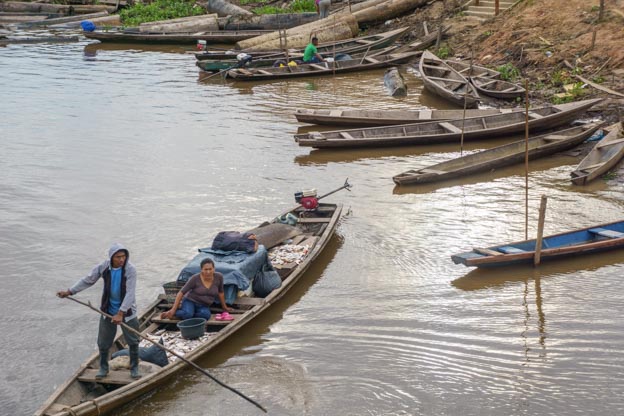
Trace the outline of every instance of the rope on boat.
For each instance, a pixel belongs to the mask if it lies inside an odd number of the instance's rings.
[[[248,397],[241,392],[234,388],[229,386],[212,375],[207,371],[191,361],[185,358],[181,355],[144,335],[127,325],[123,321],[119,324],[127,330],[135,334],[141,338],[148,341],[154,345],[170,353],[203,374],[207,376],[219,385],[229,390],[253,404],[267,414],[267,410],[261,405],[254,400]],[[68,295],[65,299],[69,299],[73,301],[89,308],[103,316],[104,316],[112,320],[113,316],[102,311],[96,308],[89,302],[86,303]],[[94,400],[93,401],[98,412],[98,416],[100,415],[100,410]]]

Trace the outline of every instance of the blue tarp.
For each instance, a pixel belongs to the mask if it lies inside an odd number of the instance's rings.
[[[240,251],[228,251],[214,250],[210,248],[199,249],[199,253],[188,263],[180,273],[177,279],[178,282],[186,282],[191,276],[200,272],[200,264],[203,259],[208,258],[212,259],[215,263],[215,270],[223,274],[224,278],[224,285],[236,285],[239,290],[246,290],[249,286],[256,273],[261,270],[263,265],[270,264],[268,259],[267,250],[263,245],[259,245],[258,250],[254,253],[248,253]]]

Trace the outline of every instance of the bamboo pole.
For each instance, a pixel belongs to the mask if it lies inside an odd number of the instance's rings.
[[[529,239],[528,238],[528,202],[529,182],[528,180],[529,172],[529,115],[528,82],[525,78],[525,143],[525,240]]]
[[[499,0],[495,0],[495,16],[498,16],[499,12]]]
[[[266,413],[268,412],[264,407],[252,399],[246,396],[238,390],[231,387],[224,383],[196,364],[180,355],[174,351],[147,337],[121,321],[120,325],[127,330],[133,333],[141,338],[150,342],[151,343],[175,356],[198,371],[207,376],[221,386],[233,392],[254,405]],[[73,301],[87,307],[104,316],[112,320],[112,316],[92,306],[91,302],[85,303],[71,296],[66,296],[65,298]]]
[[[466,89],[464,95],[463,111],[462,120],[461,134],[460,145],[460,156],[463,156],[463,150],[464,138],[465,126],[466,112],[467,102],[467,98],[470,88],[470,78],[472,74],[473,68],[473,51],[471,47],[471,51],[469,71],[466,85]],[[441,27],[440,29],[439,33],[441,33]]]
[[[534,258],[534,266],[538,266],[540,264],[543,235],[545,216],[546,209],[547,199],[546,195],[542,195],[541,198],[538,223],[538,229],[536,243]]]

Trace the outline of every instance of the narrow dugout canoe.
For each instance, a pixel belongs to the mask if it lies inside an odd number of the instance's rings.
[[[433,109],[411,110],[337,110],[315,109],[296,109],[294,115],[299,122],[319,125],[340,126],[382,126],[452,120],[461,119],[464,115],[463,110],[437,110]],[[513,109],[467,109],[465,115],[468,118],[522,111],[522,107]]]
[[[542,241],[542,249],[540,255],[542,261],[554,260],[568,256],[575,256],[591,254],[604,251],[624,248],[624,221],[611,222],[613,223],[602,224],[544,237]],[[471,251],[457,254],[451,256],[454,263],[472,267],[497,267],[525,263],[532,263],[535,255],[536,240],[532,239],[484,248],[475,248]]]
[[[269,250],[269,255],[287,244],[295,244],[302,249],[303,256],[298,263],[273,264],[282,278],[282,285],[264,298],[250,296],[240,297],[234,302],[233,321],[217,321],[213,315],[207,323],[207,332],[209,336],[201,338],[191,350],[185,354],[185,358],[195,362],[244,326],[282,297],[296,284],[326,246],[334,232],[341,213],[342,205],[320,203],[317,211],[306,211],[300,206],[287,212],[297,217],[297,224],[293,226],[273,223],[264,223],[251,231],[256,234],[259,242]],[[95,353],[63,384],[57,389],[35,414],[35,416],[87,416],[105,414],[167,382],[174,380],[177,374],[188,366],[182,360],[172,361],[164,367],[160,367],[149,373],[143,372],[142,378],[136,380],[130,379],[128,370],[112,370],[106,378],[96,381],[95,376],[98,367],[99,357]],[[173,335],[180,334],[175,325],[178,321],[160,319],[160,313],[170,308],[165,295],[160,295],[140,317],[140,329],[144,335],[153,334],[164,329]],[[126,347],[122,335],[116,341],[111,352]],[[285,233],[283,227],[290,227]]]
[[[426,90],[457,105],[464,106],[465,103],[466,108],[477,108],[479,101],[479,96],[477,91],[473,85],[461,74],[429,51],[424,51],[421,57],[418,68],[422,78],[424,87]]]
[[[394,30],[378,34],[359,37],[335,42],[319,44],[317,48],[318,52],[323,55],[329,56],[335,53],[354,53],[383,48],[393,43],[409,30],[408,26]],[[208,51],[195,54],[196,60],[235,60],[236,55],[244,52],[256,58],[271,59],[285,59],[285,52],[280,50],[272,51],[257,51],[231,50],[229,51]],[[300,49],[289,50],[289,56],[303,56],[304,50]]]
[[[221,30],[223,31],[200,32],[194,33],[174,33],[170,34],[154,33],[146,33],[115,31],[105,31],[83,32],[85,37],[103,42],[130,43],[180,44],[194,44],[199,40],[204,40],[211,43],[235,43],[240,41],[272,32],[267,30],[233,31]]]
[[[368,55],[362,58],[330,62],[303,64],[295,66],[287,66],[275,68],[238,68],[229,70],[225,73],[227,78],[233,79],[237,81],[247,81],[268,80],[329,75],[361,71],[384,68],[395,65],[405,63],[412,59],[417,57],[421,52],[408,52],[400,54],[374,55]]]
[[[444,62],[463,76],[467,78],[470,77],[483,77],[492,79],[496,79],[500,78],[501,74],[500,72],[486,67],[475,65],[474,64],[471,66],[470,62],[465,61],[449,60],[445,60]]]
[[[443,143],[460,140],[463,131],[464,140],[476,140],[509,135],[524,131],[525,127],[525,114],[522,110],[509,113],[444,121],[438,121],[423,123],[416,123],[392,126],[330,131],[324,132],[310,132],[293,136],[299,145],[317,148],[334,148],[396,146]],[[553,128],[571,121],[579,115],[603,99],[591,99],[572,103],[535,108],[528,112],[530,131],[535,131]]]
[[[611,130],[603,139],[599,141],[585,158],[581,161],[576,169],[571,174],[571,179],[574,184],[579,185],[584,185],[606,173],[616,165],[624,156],[624,134],[621,122],[612,126]]]
[[[414,185],[445,180],[460,177],[464,177],[476,173],[524,162],[527,144],[525,140],[515,142],[471,154],[422,168],[409,170],[392,177],[396,185]],[[532,160],[554,154],[571,148],[580,144],[588,138],[600,127],[603,123],[592,123],[586,125],[560,130],[528,139],[528,158]]]
[[[470,77],[470,81],[475,87],[480,94],[486,95],[501,99],[513,99],[524,96],[526,92],[524,88],[516,84],[506,81],[485,77],[473,76]]]

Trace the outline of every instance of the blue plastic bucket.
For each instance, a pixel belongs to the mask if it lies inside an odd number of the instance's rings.
[[[195,339],[200,337],[204,335],[205,331],[206,319],[202,318],[191,318],[177,323],[177,327],[180,329],[182,337],[186,339]]]

